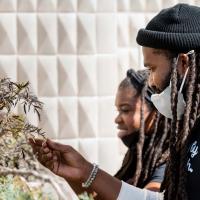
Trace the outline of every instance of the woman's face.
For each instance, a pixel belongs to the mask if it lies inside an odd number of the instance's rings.
[[[136,89],[135,89],[131,87],[126,87],[128,88],[118,89],[116,96],[115,105],[118,111],[118,115],[115,119],[115,123],[119,126],[116,127],[119,129],[118,137],[122,138],[123,136],[131,134],[135,132],[138,132],[140,128],[140,122],[141,98],[137,93]],[[144,118],[146,119],[150,112],[146,104],[144,104]]]

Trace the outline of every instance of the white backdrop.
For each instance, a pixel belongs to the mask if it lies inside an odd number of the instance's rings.
[[[113,174],[119,168],[124,151],[120,142],[116,136],[116,128],[114,122],[115,111],[114,102],[114,97],[118,83],[125,75],[125,71],[130,67],[137,69],[142,68],[142,58],[141,51],[135,41],[137,30],[142,27],[160,10],[165,7],[171,6],[179,2],[183,2],[200,5],[200,0],[187,0],[183,1],[173,0],[0,0],[0,77],[8,77],[15,81],[30,81],[33,91],[45,104],[42,120],[39,124],[45,130],[49,137],[56,139],[64,143],[73,145],[77,149],[92,162],[96,162],[104,169]],[[38,124],[37,119],[31,114],[30,119],[34,124]]]

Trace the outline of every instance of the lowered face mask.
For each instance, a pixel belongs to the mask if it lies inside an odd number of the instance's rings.
[[[129,148],[133,148],[135,146],[139,139],[139,132],[140,131],[136,132],[123,136],[121,139],[124,145]]]
[[[159,112],[167,118],[172,119],[173,117],[171,107],[171,82],[170,85],[164,90],[159,94],[154,94],[151,96],[151,100],[154,105]],[[185,73],[184,77],[182,81],[181,86],[178,92],[177,112],[177,119],[179,120],[181,119],[185,109],[186,104],[184,99],[183,96],[182,91],[185,81],[189,68],[190,67],[188,67]],[[178,58],[177,59],[178,61]]]

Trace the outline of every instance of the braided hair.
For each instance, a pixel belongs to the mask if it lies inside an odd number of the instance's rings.
[[[164,51],[168,51],[171,56],[170,60],[171,62],[171,104],[172,116],[170,134],[170,155],[165,177],[161,189],[164,193],[164,200],[187,200],[188,196],[186,188],[187,176],[186,168],[187,150],[189,144],[190,138],[194,136],[196,128],[198,128],[200,112],[199,97],[200,99],[200,23],[200,7],[183,3],[179,3],[171,7],[162,10],[154,17],[150,21],[145,28],[139,30],[136,40],[141,46],[154,49],[159,49]],[[176,63],[177,57],[180,53],[186,53],[191,50],[195,50],[188,55],[188,75],[183,93],[186,104],[184,114],[182,120],[177,120],[177,107],[179,83],[180,79],[179,74],[177,71]]]
[[[168,120],[156,112],[148,97],[147,93],[150,93],[148,85],[148,70],[141,70],[137,72],[133,70],[129,70],[127,73],[127,77],[120,83],[119,88],[123,89],[124,88],[131,87],[137,90],[137,94],[141,99],[141,103],[140,132],[138,141],[135,141],[135,144],[132,145],[132,148],[128,149],[123,161],[122,166],[115,176],[121,180],[127,181],[129,183],[135,186],[142,188],[149,182],[151,178],[153,173],[157,167],[167,162],[169,151],[169,139],[168,135],[169,125]],[[148,132],[149,133],[145,132],[145,121],[151,120],[154,116],[154,122]],[[146,120],[144,118],[144,104],[148,104],[147,105],[150,111],[150,113]],[[143,77],[139,85],[135,77],[136,74]],[[163,131],[163,126],[164,128],[164,134]]]
[[[189,59],[189,65],[188,78],[184,93],[185,94],[186,104],[184,115],[182,120],[180,121],[177,120],[177,112],[178,84],[178,76],[176,64],[176,59],[174,55],[172,59],[171,86],[172,87],[171,94],[171,106],[173,117],[171,122],[170,137],[170,153],[169,160],[164,180],[161,187],[161,191],[165,190],[164,195],[164,200],[188,200],[186,187],[187,177],[187,172],[185,168],[187,160],[187,153],[188,143],[193,132],[192,130],[194,129],[200,113],[199,105],[200,101],[200,53],[197,51],[192,52],[194,53],[188,55]],[[170,53],[177,56],[178,53],[174,53]]]

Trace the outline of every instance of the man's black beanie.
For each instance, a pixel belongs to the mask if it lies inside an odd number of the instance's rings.
[[[173,7],[164,9],[151,20],[147,25],[145,29],[140,29],[136,39],[138,44],[142,46],[160,49],[165,49],[172,50],[178,52],[183,52],[196,49],[200,50],[200,7],[188,5],[189,4],[178,4]]]

